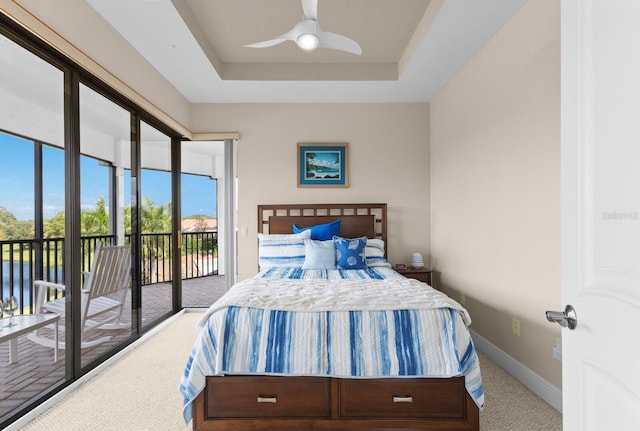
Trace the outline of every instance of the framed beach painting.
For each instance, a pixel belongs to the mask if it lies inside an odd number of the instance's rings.
[[[348,187],[348,143],[298,143],[297,147],[298,161],[298,187]]]

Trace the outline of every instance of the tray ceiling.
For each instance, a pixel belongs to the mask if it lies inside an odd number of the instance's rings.
[[[75,4],[74,19],[100,19],[125,40],[191,103],[328,102],[429,102],[499,30],[527,0],[318,0],[318,20],[323,30],[345,35],[359,43],[363,51],[361,56],[322,48],[309,52],[303,51],[290,41],[268,48],[248,48],[243,45],[270,39],[287,31],[303,17],[301,0],[65,0],[65,4]],[[47,15],[61,14],[60,9],[35,0],[15,0],[36,11],[47,22]],[[85,41],[72,41],[87,52],[94,48]],[[67,25],[57,29],[62,34],[72,34]],[[79,2],[90,6],[81,8]]]

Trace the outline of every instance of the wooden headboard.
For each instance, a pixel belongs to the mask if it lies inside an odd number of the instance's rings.
[[[387,243],[387,204],[359,204],[306,204],[258,205],[258,232],[274,234],[279,233],[293,233],[293,223],[300,227],[304,227],[332,222],[339,218],[341,222],[340,235],[347,238],[366,236],[370,238],[380,238]]]

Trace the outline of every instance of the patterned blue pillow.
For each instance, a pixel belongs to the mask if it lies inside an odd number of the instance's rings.
[[[295,224],[293,224],[293,230],[294,234],[300,233],[307,230],[311,230],[311,240],[331,240],[334,236],[339,235],[340,227],[341,223],[341,219],[338,219],[333,222],[325,224],[321,224],[307,227],[300,228]]]
[[[348,239],[337,236],[333,236],[333,240],[336,250],[336,264],[339,269],[362,269],[366,268],[365,248],[367,243],[367,237],[364,237]]]

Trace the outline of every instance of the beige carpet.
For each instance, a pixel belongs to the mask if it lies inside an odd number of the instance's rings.
[[[480,428],[484,431],[562,431],[562,415],[556,410],[499,367],[484,354],[479,353],[481,370],[485,392],[485,408],[480,417]]]
[[[195,339],[195,325],[203,314],[187,312],[169,324],[114,364],[84,384],[70,395],[23,428],[29,431],[67,431],[80,430],[121,431],[125,430],[146,431],[186,431],[192,428],[182,420],[182,399],[179,389],[179,381]]]
[[[63,431],[82,430],[119,431],[123,430],[186,431],[191,428],[182,421],[182,401],[178,388],[180,378],[195,338],[195,323],[201,318],[201,313],[185,313],[114,364],[84,384],[74,392],[23,428],[27,431]],[[486,408],[481,414],[481,431],[562,431],[562,415],[514,379],[484,355],[480,354],[481,368],[485,386]]]

